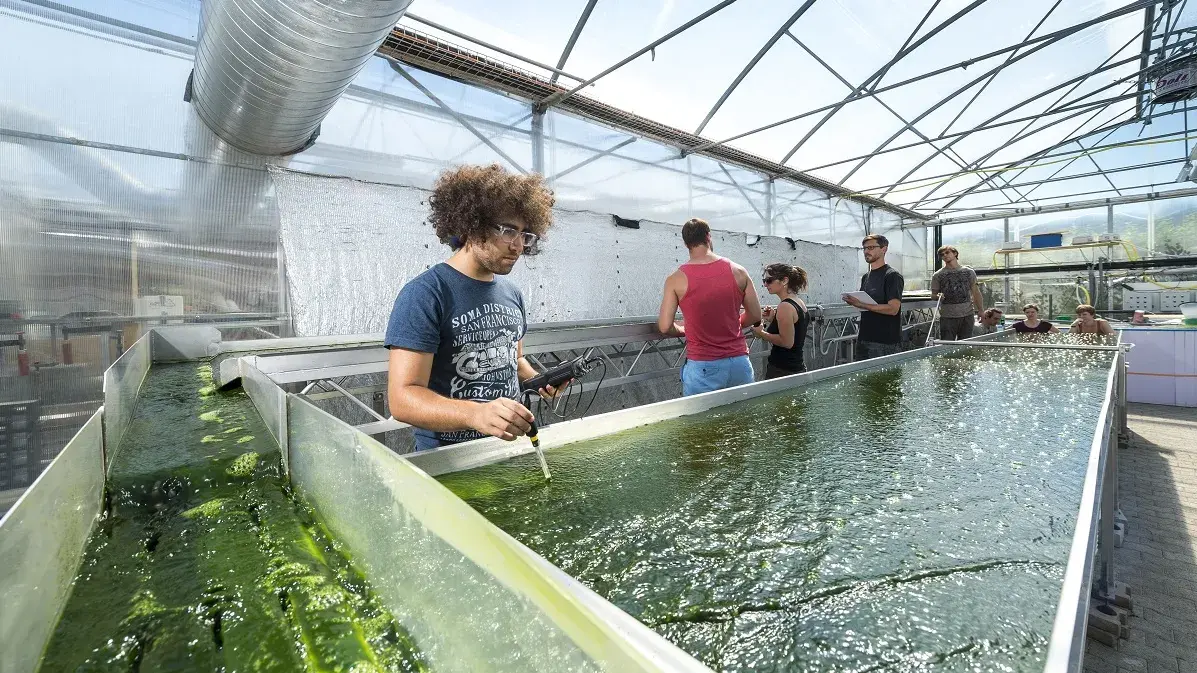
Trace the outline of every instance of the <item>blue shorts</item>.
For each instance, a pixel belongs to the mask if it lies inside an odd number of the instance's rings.
[[[710,361],[695,361],[687,360],[681,371],[683,397],[747,384],[754,382],[754,373],[748,355],[740,356]]]

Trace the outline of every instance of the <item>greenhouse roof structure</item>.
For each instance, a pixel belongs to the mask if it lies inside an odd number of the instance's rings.
[[[557,3],[418,0],[400,23],[395,35],[428,36],[518,69],[552,85],[539,100],[539,106],[602,105],[673,129],[681,152],[719,152],[756,158],[769,174],[805,180],[866,201],[883,200],[910,218],[944,220],[1110,199],[1133,200],[1187,187],[1176,175],[1190,153],[1189,103],[1153,101],[1152,80],[1163,68],[1188,58],[1197,39],[1197,8],[1184,0],[799,0],[660,0],[578,0]]]

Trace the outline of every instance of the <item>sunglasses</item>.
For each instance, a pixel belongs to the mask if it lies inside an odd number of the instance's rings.
[[[768,285],[775,281],[780,280],[779,278],[767,277],[766,277],[762,279],[762,284],[764,285]]]

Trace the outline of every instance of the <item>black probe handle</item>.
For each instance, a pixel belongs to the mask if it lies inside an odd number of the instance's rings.
[[[521,389],[525,391],[537,391],[548,386],[556,387],[575,377],[574,362],[568,362],[522,382]]]

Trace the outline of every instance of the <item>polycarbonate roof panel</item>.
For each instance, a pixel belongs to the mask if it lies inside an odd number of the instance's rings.
[[[1039,194],[1058,196],[1071,187],[1092,191],[1088,178],[1057,179],[1035,191],[1035,182],[1096,172],[1091,158],[1074,161],[1060,152],[1090,148],[1117,124],[1132,124],[1109,140],[1137,134],[1182,133],[1156,151],[1135,150],[1120,161],[1118,148],[1099,151],[1098,165],[1123,168],[1137,161],[1161,162],[1182,155],[1184,120],[1143,126],[1136,118],[1145,0],[830,0],[724,0],[604,0],[596,3],[563,68],[574,75],[591,78],[711,9],[713,14],[578,93],[866,193],[936,214],[939,208],[1029,206]],[[528,1],[493,3],[480,0],[422,0],[412,8],[425,17],[546,63],[556,64],[588,1],[578,0],[550,5]],[[1197,23],[1197,8],[1183,7],[1156,21],[1154,46],[1161,46],[1164,31]],[[1195,36],[1179,32],[1169,38],[1172,44]],[[1105,178],[1097,179],[1114,196],[1116,191]],[[428,31],[427,26],[404,19],[415,29]]]
[[[567,74],[558,83],[569,88],[598,75],[707,12],[711,15],[580,90],[580,94],[730,146],[895,203],[918,203],[918,211],[935,216],[941,208],[988,208],[1037,205],[1038,195],[1068,189],[1075,181],[1053,181],[1050,191],[995,189],[956,199],[987,178],[1023,183],[1094,170],[1088,158],[1058,174],[1060,152],[1113,144],[1094,156],[1101,167],[1115,169],[1185,157],[1186,116],[1166,114],[1175,106],[1144,106],[1153,123],[1146,125],[1137,117],[1145,12],[1153,6],[1149,61],[1188,53],[1197,43],[1197,2],[1163,4],[1146,0],[866,0],[564,0],[552,4],[530,0],[417,0],[400,24],[548,79],[554,73],[479,44],[476,39],[550,66],[558,65],[585,10],[592,10],[561,67]],[[64,0],[66,7],[189,39],[196,38],[198,0]],[[420,20],[431,20],[467,37],[453,36]],[[1118,193],[1105,179],[1105,197]],[[1151,175],[1177,172],[1172,164]],[[1121,188],[1128,176],[1111,178]]]

